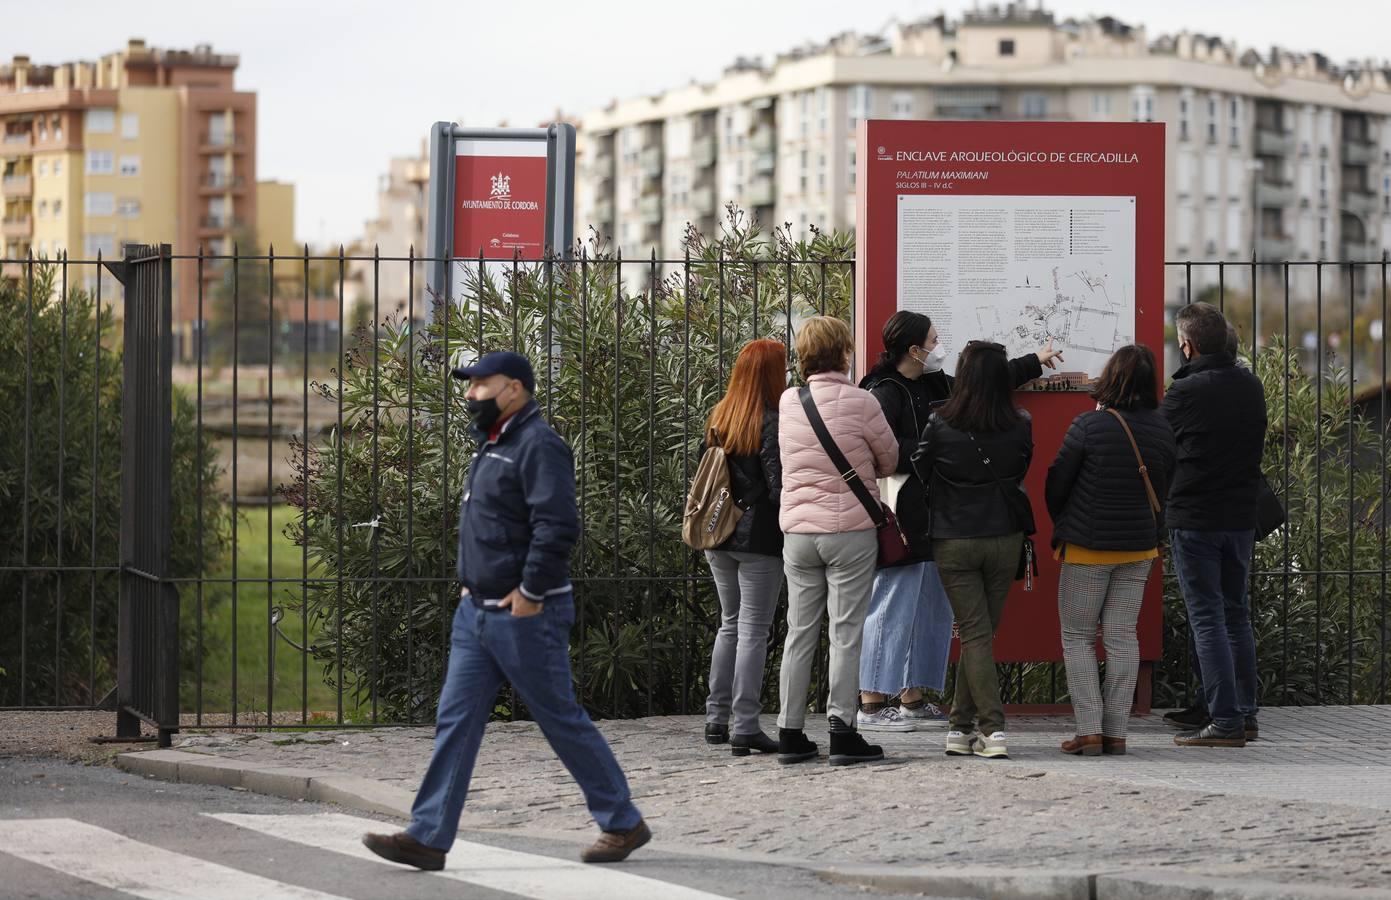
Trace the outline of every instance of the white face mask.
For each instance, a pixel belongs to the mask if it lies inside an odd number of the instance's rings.
[[[930,351],[925,359],[919,359],[923,367],[924,374],[931,374],[942,370],[947,356],[945,348],[939,343],[932,351]]]

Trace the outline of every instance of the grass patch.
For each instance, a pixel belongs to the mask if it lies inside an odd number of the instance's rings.
[[[303,595],[300,583],[267,583],[266,579],[299,579],[305,576],[301,549],[284,536],[285,528],[300,512],[283,504],[267,508],[245,507],[239,510],[236,549],[237,591],[233,593],[232,584],[214,581],[234,577],[230,561],[209,574],[202,598],[202,713],[207,714],[232,713],[265,715],[268,701],[277,720],[287,713],[310,722],[335,722],[339,703],[337,688],[328,683],[335,673],[325,672],[324,665],[290,644],[285,638],[310,647],[317,636],[301,615]],[[186,665],[180,700],[186,712],[198,711],[196,684],[197,628],[188,630],[194,637],[185,646],[186,655],[194,664]],[[199,613],[197,589],[188,585],[180,591],[184,622],[195,622]],[[344,720],[360,720],[360,713],[349,692],[342,697]],[[271,610],[277,607],[282,611],[278,635],[270,628]],[[318,576],[311,562],[306,576]]]

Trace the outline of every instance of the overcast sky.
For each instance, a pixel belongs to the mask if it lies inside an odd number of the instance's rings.
[[[362,234],[363,221],[375,214],[377,180],[391,156],[412,153],[434,120],[457,119],[472,125],[536,125],[559,109],[579,114],[616,98],[648,93],[695,80],[712,80],[736,55],[772,55],[791,46],[846,30],[878,32],[894,19],[907,20],[974,7],[974,0],[755,0],[706,0],[679,4],[636,0],[483,3],[359,0],[315,4],[296,0],[227,0],[211,6],[159,0],[127,4],[50,0],[26,16],[27,26],[0,28],[0,61],[27,52],[36,64],[94,58],[123,46],[127,37],[142,37],[154,47],[187,49],[201,42],[240,56],[237,85],[259,93],[258,176],[295,182],[297,193],[297,237],[316,244],[350,240]],[[1149,28],[1150,35],[1187,29],[1237,40],[1243,46],[1318,50],[1339,61],[1385,55],[1391,27],[1391,3],[1386,0],[1090,0],[1050,0],[1046,6],[1059,16],[1109,15]],[[0,0],[0,11],[21,1]]]

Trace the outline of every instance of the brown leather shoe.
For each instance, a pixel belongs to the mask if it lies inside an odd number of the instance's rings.
[[[1073,755],[1094,756],[1101,755],[1103,742],[1101,735],[1093,734],[1089,735],[1080,735],[1061,743],[1060,748],[1064,753]]]
[[[1102,750],[1105,755],[1126,755],[1126,740],[1122,738],[1115,738],[1104,736],[1102,738]]]
[[[581,860],[586,863],[606,863],[623,861],[634,851],[650,841],[652,834],[645,821],[641,821],[630,830],[619,832],[602,832],[594,844],[582,852]]]
[[[389,835],[369,833],[363,836],[362,841],[367,848],[377,855],[390,861],[429,871],[438,871],[444,868],[446,852],[423,844],[404,832]]]

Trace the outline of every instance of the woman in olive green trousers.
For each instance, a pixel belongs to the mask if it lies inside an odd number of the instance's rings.
[[[954,614],[962,644],[945,753],[996,758],[1008,757],[1003,710],[993,652],[993,636],[1000,622],[1008,592],[1018,566],[1024,536],[1035,531],[1031,506],[1021,483],[1031,462],[1033,445],[1029,414],[1013,407],[1011,380],[1005,350],[1000,344],[972,341],[965,347],[958,361],[954,396],[929,421],[912,462],[928,490],[934,558]]]

